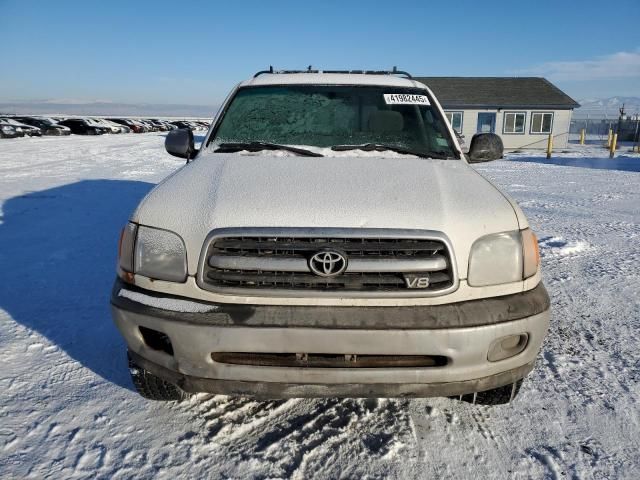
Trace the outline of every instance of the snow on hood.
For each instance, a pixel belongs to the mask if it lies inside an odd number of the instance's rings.
[[[308,227],[420,229],[441,231],[448,236],[454,248],[460,277],[466,278],[468,252],[474,240],[489,233],[519,229],[517,217],[511,204],[504,195],[462,160],[437,160],[408,157],[365,156],[311,157],[271,155],[267,153],[256,155],[224,154],[203,152],[197,159],[171,175],[148,194],[131,217],[133,222],[177,232],[187,245],[189,274],[194,276],[203,242],[212,229],[232,227]]]

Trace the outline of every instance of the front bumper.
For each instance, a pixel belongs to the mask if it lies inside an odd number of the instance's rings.
[[[184,313],[142,304],[120,295],[122,289],[144,295],[153,295],[117,281],[112,294],[112,308],[114,321],[126,340],[133,359],[144,368],[188,391],[256,396],[260,398],[303,397],[338,397],[453,396],[491,389],[512,383],[527,375],[532,369],[549,324],[549,298],[542,284],[532,290],[518,294],[446,305],[411,307],[304,307],[210,304],[211,311],[204,313]],[[326,368],[242,365],[215,362],[211,354],[222,352],[338,354],[356,355],[430,355],[447,357],[447,365],[430,367]],[[509,358],[494,362],[487,360],[489,348],[498,338],[526,333],[528,341],[523,351]],[[172,342],[173,355],[146,345],[139,326],[165,333]]]

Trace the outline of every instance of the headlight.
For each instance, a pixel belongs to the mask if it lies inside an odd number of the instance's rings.
[[[119,266],[124,271],[142,275],[150,278],[175,282],[184,282],[187,276],[186,249],[183,241],[176,233],[144,226],[137,226],[130,222],[124,229],[121,237],[120,248]]]
[[[2,131],[8,133],[13,131],[14,129],[14,128],[10,126],[5,125],[3,126],[2,127]]]
[[[468,285],[475,287],[508,283],[520,281],[532,276],[537,272],[539,263],[538,247],[536,237],[528,228],[522,231],[507,232],[483,236],[472,245],[469,260],[468,277]]]

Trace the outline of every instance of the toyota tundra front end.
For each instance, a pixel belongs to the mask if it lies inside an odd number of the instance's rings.
[[[150,399],[178,400],[195,391],[266,398],[301,397],[349,397],[450,396],[485,404],[506,403],[515,397],[525,376],[532,370],[549,324],[549,298],[542,283],[537,241],[518,205],[469,165],[502,157],[501,139],[493,134],[477,134],[464,156],[439,103],[427,86],[393,72],[266,72],[237,85],[217,115],[199,150],[195,149],[191,130],[170,131],[165,143],[169,153],[188,159],[185,165],[150,192],[132,215],[121,236],[118,275],[111,298],[114,321],[127,342],[131,374],[138,392]]]

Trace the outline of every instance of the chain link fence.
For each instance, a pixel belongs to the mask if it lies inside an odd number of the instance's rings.
[[[586,135],[591,137],[606,140],[610,129],[618,133],[618,141],[624,141],[637,142],[640,131],[640,119],[626,119],[621,121],[619,126],[619,119],[572,119],[569,131],[569,140],[578,140],[580,136],[580,131],[585,128]]]

